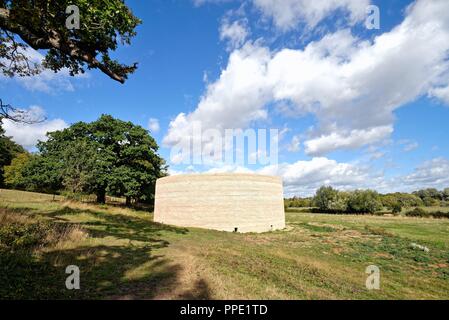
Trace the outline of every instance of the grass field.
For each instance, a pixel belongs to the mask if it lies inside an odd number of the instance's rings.
[[[113,206],[98,206],[71,202],[45,195],[5,190],[0,190],[0,241],[0,298],[11,298],[156,299],[449,299],[449,220],[397,217],[333,215],[318,215],[301,212],[287,213],[287,228],[283,231],[261,234],[240,234],[164,226],[152,222],[152,214]],[[365,267],[375,264],[381,269],[381,290],[368,291],[365,286]],[[78,265],[81,271],[81,289],[69,291],[65,287],[65,268],[69,265]],[[23,240],[12,242],[10,235],[18,232],[7,228],[12,225],[22,230]],[[412,243],[428,247],[429,252],[413,248]]]

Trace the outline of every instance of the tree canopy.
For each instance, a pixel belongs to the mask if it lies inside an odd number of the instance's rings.
[[[132,199],[140,201],[149,201],[153,199],[156,180],[166,174],[165,161],[157,154],[158,146],[156,142],[145,129],[130,122],[125,122],[103,114],[98,120],[91,123],[79,122],[64,130],[48,133],[48,140],[44,142],[38,142],[38,148],[43,162],[52,164],[52,171],[58,171],[64,188],[75,193],[82,193],[97,194],[97,202],[104,203],[106,194],[126,197],[128,205]]]
[[[124,83],[130,73],[135,71],[137,64],[127,65],[111,58],[110,52],[116,50],[119,44],[130,44],[131,40],[136,34],[135,29],[141,22],[125,4],[123,0],[0,0],[0,73],[9,76],[26,76],[38,74],[44,67],[56,72],[64,68],[68,69],[71,75],[82,73],[87,69],[98,69],[114,80]],[[68,28],[65,21],[71,17],[67,13],[67,8],[72,5],[76,5],[79,10],[80,20],[79,28]],[[42,64],[32,60],[23,52],[29,47],[38,50],[45,50],[46,54]]]
[[[31,157],[30,153],[20,153],[12,160],[10,165],[4,166],[4,181],[5,185],[11,188],[18,189],[23,189],[25,186],[23,177],[22,173],[29,162]]]
[[[11,138],[7,137],[4,130],[2,127],[1,117],[0,119],[0,188],[4,183],[4,166],[10,165],[13,158],[19,154],[26,152],[22,147],[11,140]]]
[[[318,189],[314,198],[314,204],[320,209],[325,212],[332,211],[345,211],[347,208],[347,194],[346,194],[335,189],[330,186],[323,186]]]

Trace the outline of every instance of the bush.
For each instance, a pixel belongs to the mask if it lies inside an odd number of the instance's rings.
[[[294,198],[286,199],[284,201],[286,209],[287,208],[307,208],[312,206],[312,200],[309,198],[304,198],[292,197]]]
[[[427,211],[423,209],[419,208],[415,208],[415,209],[410,211],[406,213],[406,216],[411,217],[430,217],[438,219],[449,218],[449,212],[437,211]]]
[[[382,203],[380,202],[380,198],[379,194],[375,191],[371,190],[358,190],[350,194],[348,201],[347,210],[354,213],[367,213],[372,214],[382,209]]]
[[[323,186],[317,191],[313,201],[316,206],[323,212],[342,212],[346,211],[347,207],[347,202],[348,194],[343,192],[338,191],[330,186]]]
[[[449,218],[449,212],[436,211],[434,212],[430,212],[430,216],[434,218],[441,219],[445,218]]]
[[[22,174],[24,169],[30,161],[31,155],[27,153],[20,153],[13,159],[10,165],[4,167],[4,181],[7,187],[15,189],[25,189],[26,185]]]
[[[392,209],[395,204],[398,203],[403,207],[419,207],[424,205],[422,199],[417,196],[418,195],[403,193],[390,193],[392,194],[382,195],[381,197],[381,201],[384,207],[391,209]]]
[[[42,223],[27,224],[15,223],[0,226],[0,246],[5,247],[9,249],[15,250],[22,249],[27,249],[38,246],[45,243],[46,235],[49,230],[49,225]]]
[[[407,212],[406,213],[405,215],[409,217],[427,217],[429,216],[429,212],[421,208],[416,208],[412,210]]]
[[[400,214],[402,211],[402,205],[398,202],[393,204],[392,203],[391,207],[388,208],[391,209],[392,213],[396,215],[396,214]]]

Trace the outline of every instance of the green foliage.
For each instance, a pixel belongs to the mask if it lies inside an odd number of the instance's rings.
[[[412,210],[407,212],[406,213],[405,215],[409,217],[417,217],[428,218],[430,217],[438,219],[449,218],[449,212],[437,211],[428,211],[421,208],[416,208]]]
[[[101,147],[96,143],[82,137],[81,138],[70,143],[70,147],[63,150],[60,153],[63,164],[61,171],[63,186],[70,192],[75,194],[80,193],[96,193],[98,189],[104,188],[106,176],[108,172],[108,162],[101,158],[102,153],[98,151]]]
[[[45,237],[48,232],[50,228],[49,224],[41,223],[26,224],[20,223],[10,223],[8,224],[0,225],[0,248],[12,250],[20,250],[32,248],[45,243]]]
[[[30,159],[24,167],[21,175],[23,180],[22,184],[24,189],[30,191],[48,193],[57,193],[62,187],[61,166],[61,162],[56,159],[39,155],[32,155]]]
[[[292,197],[294,198],[286,199],[284,201],[286,209],[287,208],[307,208],[312,206],[313,204],[313,200],[310,198],[306,198]]]
[[[425,210],[421,208],[416,208],[412,210],[405,213],[406,216],[411,217],[428,217],[429,215],[429,213]]]
[[[424,204],[424,206],[428,207],[437,206],[440,204],[440,201],[434,198],[427,196],[422,199]]]
[[[402,205],[398,202],[394,204],[388,209],[391,209],[393,214],[400,214],[402,211]]]
[[[445,188],[442,193],[444,200],[449,202],[449,188]]]
[[[47,50],[43,66],[56,72],[66,67],[72,75],[84,72],[86,68],[91,69],[98,69],[115,80],[122,82],[126,80],[128,75],[136,70],[136,65],[128,66],[110,58],[110,52],[116,50],[119,44],[130,44],[131,40],[136,34],[135,28],[142,22],[134,16],[123,0],[60,0],[56,1],[38,0],[2,0],[0,4],[0,72],[8,76],[18,75],[23,76],[32,75],[40,72],[41,68],[19,53],[29,46],[35,49]],[[75,5],[79,8],[81,28],[70,30],[66,26],[67,17],[66,10],[69,5]],[[14,34],[21,37],[24,43],[15,41]]]
[[[4,178],[6,186],[10,188],[17,189],[22,189],[26,188],[24,179],[22,175],[24,169],[31,160],[31,155],[27,153],[21,153],[16,156],[12,161],[10,165],[4,167]]]
[[[347,206],[349,212],[360,213],[368,213],[372,214],[382,209],[382,204],[380,200],[379,194],[375,191],[371,190],[358,190],[351,193],[348,200]]]
[[[413,194],[403,193],[389,193],[391,194],[382,195],[380,199],[382,203],[383,206],[387,208],[392,209],[399,204],[402,207],[416,207],[423,206],[424,204],[422,200],[417,196]]]
[[[440,205],[441,201],[445,200],[447,195],[444,190],[440,192],[440,191],[434,188],[427,188],[429,189],[425,189],[414,192],[413,194],[421,198],[425,206],[429,207],[433,206],[437,206]]]
[[[5,132],[2,127],[1,118],[0,119],[0,187],[4,186],[4,166],[10,165],[13,158],[19,154],[26,152],[23,148],[14,142],[9,137],[5,136]]]
[[[151,202],[154,198],[155,181],[166,174],[165,161],[157,154],[158,146],[156,142],[145,129],[132,123],[119,120],[107,115],[102,115],[97,121],[90,123],[79,122],[66,129],[48,134],[48,141],[37,144],[40,151],[40,161],[53,165],[51,169],[54,174],[43,170],[48,174],[41,177],[52,182],[52,186],[57,186],[59,182],[69,191],[73,193],[84,193],[97,194],[97,202],[104,202],[106,193],[115,196],[125,196],[129,205],[131,199]],[[33,178],[34,174],[32,173],[29,178]]]
[[[313,202],[318,208],[324,212],[343,212],[347,210],[347,204],[348,194],[343,192],[338,191],[330,186],[324,186],[318,189],[314,198]]]

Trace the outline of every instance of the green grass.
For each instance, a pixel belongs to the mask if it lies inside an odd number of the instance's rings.
[[[261,234],[237,234],[191,228],[187,229],[165,226],[152,222],[152,214],[113,206],[98,206],[68,202],[61,198],[53,200],[51,196],[13,191],[0,190],[0,207],[9,224],[40,224],[44,230],[57,230],[43,244],[38,242],[22,249],[0,248],[0,298],[43,298],[130,299],[135,298],[160,299],[449,299],[449,221],[445,219],[412,218],[387,216],[317,215],[304,212],[287,212],[287,226],[285,230]],[[70,264],[79,265],[81,272],[81,291],[65,290],[65,267]],[[368,291],[365,286],[366,267],[373,264],[379,266],[381,273],[381,290]],[[411,247],[412,242],[428,247],[429,253]]]

